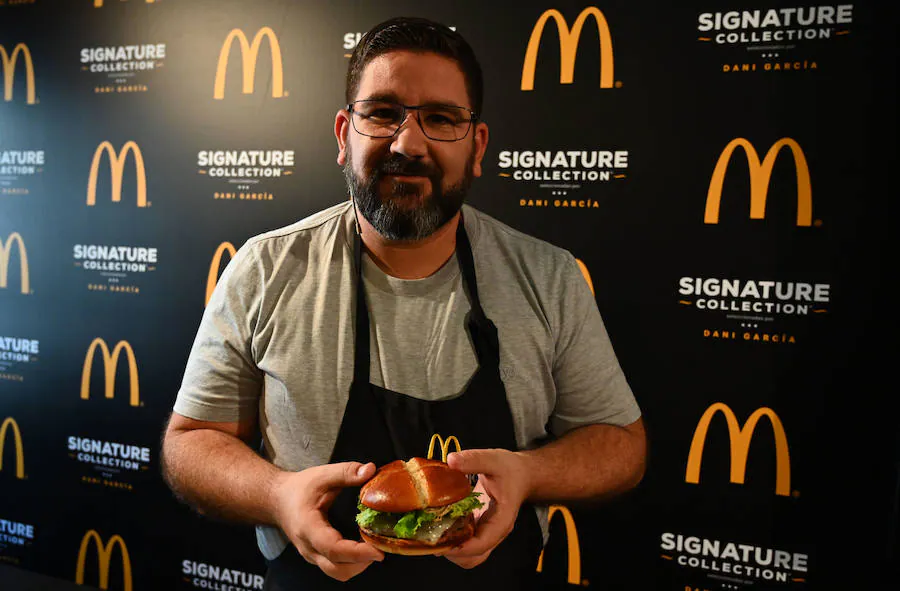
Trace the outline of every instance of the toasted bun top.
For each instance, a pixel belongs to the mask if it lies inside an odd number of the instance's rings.
[[[375,474],[360,490],[360,500],[363,505],[379,511],[397,513],[447,505],[465,498],[471,491],[471,486],[467,477],[464,473],[451,469],[445,462],[420,458],[413,458],[408,461],[398,460],[380,467]]]

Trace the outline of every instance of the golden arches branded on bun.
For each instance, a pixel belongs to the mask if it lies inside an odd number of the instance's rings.
[[[444,462],[421,458],[413,458],[408,461],[398,460],[382,466],[361,489],[358,506],[360,513],[355,517],[363,540],[382,551],[401,555],[430,555],[459,545],[474,535],[474,511],[483,506],[465,474],[451,468]]]

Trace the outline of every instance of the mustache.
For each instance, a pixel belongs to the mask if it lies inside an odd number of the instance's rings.
[[[392,154],[378,165],[376,172],[379,176],[390,174],[416,176],[423,176],[432,177],[438,173],[437,168],[433,165],[420,160],[413,160],[405,157],[399,154]]]

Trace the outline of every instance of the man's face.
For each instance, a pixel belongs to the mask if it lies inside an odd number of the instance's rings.
[[[427,138],[413,111],[409,111],[398,132],[392,138],[375,138],[356,133],[346,110],[337,114],[335,130],[340,150],[337,162],[342,165],[350,193],[364,217],[384,237],[393,240],[418,240],[429,236],[455,216],[461,207],[473,177],[481,175],[481,162],[487,142],[487,127],[484,123],[473,124],[464,138],[453,142],[442,142]],[[363,71],[355,100],[383,100],[409,105],[440,104],[471,108],[463,74],[455,61],[436,54],[395,51],[381,55],[369,62]]]

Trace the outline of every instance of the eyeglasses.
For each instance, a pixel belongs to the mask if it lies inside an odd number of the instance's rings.
[[[474,121],[479,118],[475,112],[463,107],[447,105],[410,106],[392,102],[376,100],[358,100],[345,106],[351,114],[351,119],[354,129],[362,135],[377,138],[390,138],[396,134],[406,119],[408,111],[415,111],[417,120],[426,137],[433,140],[447,142],[458,141],[465,138]]]

